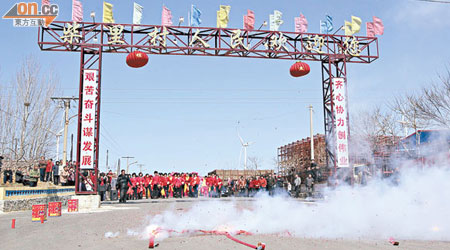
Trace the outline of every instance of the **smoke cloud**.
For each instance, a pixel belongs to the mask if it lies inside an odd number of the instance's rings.
[[[119,236],[119,232],[114,232],[116,233],[110,232],[106,232],[104,236],[106,238],[114,238]]]
[[[450,240],[450,173],[448,163],[445,168],[431,167],[407,169],[402,170],[398,185],[393,185],[391,179],[373,180],[365,186],[352,187],[348,186],[342,186],[332,190],[325,190],[325,200],[312,203],[305,202],[282,196],[270,197],[265,194],[259,194],[257,199],[245,202],[212,200],[195,202],[189,210],[178,211],[174,209],[168,210],[163,213],[149,218],[144,230],[129,230],[128,234],[147,239],[153,230],[157,228],[170,229],[178,231],[189,230],[219,230],[232,232],[239,230],[244,230],[257,234],[282,234],[288,232],[295,237],[330,238],[345,238],[352,239],[357,238],[386,239],[390,237],[405,239],[428,240]],[[156,236],[157,241],[163,239],[169,235],[163,232]]]

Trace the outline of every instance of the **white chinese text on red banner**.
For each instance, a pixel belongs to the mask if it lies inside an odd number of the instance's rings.
[[[97,70],[84,70],[83,77],[83,99],[81,100],[82,110],[81,136],[80,155],[80,169],[94,169],[94,155],[95,133],[94,135],[96,121],[96,117],[95,113],[97,96]]]
[[[349,167],[348,139],[348,123],[347,100],[346,90],[347,88],[346,83],[344,78],[333,78],[332,83],[333,99],[334,107],[333,111],[335,119],[335,132],[336,152],[335,156],[336,158],[337,167]]]

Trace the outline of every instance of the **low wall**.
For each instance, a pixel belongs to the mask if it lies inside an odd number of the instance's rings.
[[[75,192],[75,187],[36,187],[32,188],[28,187],[2,187],[0,190],[0,211],[5,212],[17,211],[26,210],[31,210],[33,205],[41,204],[45,204],[49,202],[62,202],[62,206],[67,206],[67,202]]]

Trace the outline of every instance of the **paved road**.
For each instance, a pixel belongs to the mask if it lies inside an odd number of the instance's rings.
[[[17,212],[0,214],[0,249],[31,249],[35,250],[46,249],[148,249],[148,241],[139,239],[134,236],[127,236],[127,230],[142,226],[148,215],[155,215],[162,212],[170,207],[180,211],[189,209],[194,202],[209,202],[206,200],[169,200],[155,201],[151,200],[133,201],[126,204],[104,203],[101,209],[77,213],[68,213],[63,211],[62,217],[49,218],[43,225],[39,222],[31,222],[31,211],[25,212]],[[399,247],[392,246],[385,240],[355,240],[333,239],[311,239],[272,235],[255,235],[251,236],[236,236],[244,241],[253,244],[265,241],[267,250],[290,250],[339,249],[346,250],[361,249],[365,250],[392,249],[440,249],[450,249],[450,242],[426,241],[401,241]],[[194,236],[192,237],[175,237],[164,240],[156,249],[165,250],[198,250],[229,249],[241,250],[251,249],[232,241],[223,236]],[[119,236],[112,238],[105,238],[105,232],[119,232]],[[251,202],[247,199],[242,199],[237,202],[243,206]],[[16,221],[16,228],[11,230],[11,221],[14,217]],[[222,199],[224,203],[230,199]]]

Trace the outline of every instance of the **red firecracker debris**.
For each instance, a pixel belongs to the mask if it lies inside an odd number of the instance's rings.
[[[398,243],[400,242],[396,241],[395,240],[392,236],[391,238],[390,236],[389,241],[392,245],[397,246],[400,244]]]

